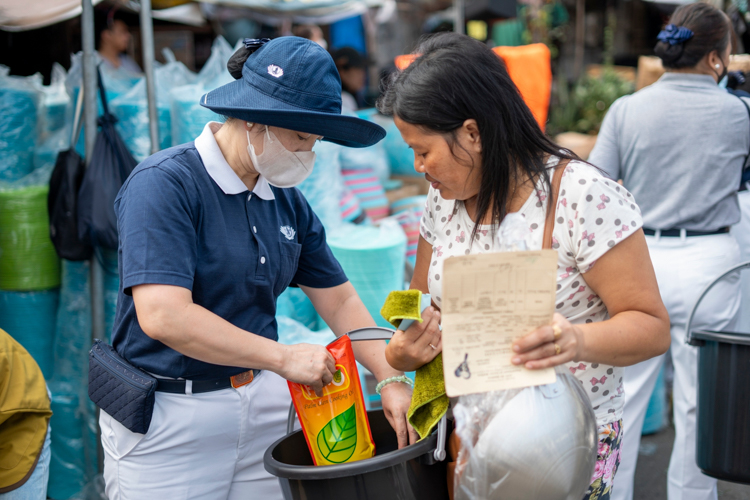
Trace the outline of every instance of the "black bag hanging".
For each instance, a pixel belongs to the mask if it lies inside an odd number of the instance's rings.
[[[115,129],[116,117],[109,112],[105,91],[100,74],[98,74],[98,85],[104,112],[98,120],[100,129],[97,135],[92,157],[80,188],[78,200],[78,229],[80,238],[95,246],[114,250],[118,248],[117,220],[114,211],[114,201],[124,182],[137,164],[119,135]]]
[[[83,91],[80,90],[77,103],[70,148],[59,153],[51,177],[48,198],[48,212],[50,224],[50,237],[58,255],[62,258],[73,261],[88,260],[92,254],[92,248],[89,242],[79,238],[77,206],[78,193],[85,173],[85,165],[82,159],[74,149],[81,131],[81,108]]]

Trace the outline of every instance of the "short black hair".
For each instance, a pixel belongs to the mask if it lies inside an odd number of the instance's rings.
[[[98,51],[100,47],[102,32],[108,29],[111,29],[114,21],[120,21],[126,24],[128,24],[121,12],[115,7],[113,8],[100,8],[94,9],[95,35],[95,47]]]

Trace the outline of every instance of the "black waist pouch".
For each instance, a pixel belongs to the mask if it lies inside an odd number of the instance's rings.
[[[133,432],[143,434],[147,432],[151,422],[155,398],[155,392],[158,382],[156,378],[133,366],[121,357],[113,347],[97,339],[94,343],[89,354],[89,383],[88,394],[91,400],[102,410]]]

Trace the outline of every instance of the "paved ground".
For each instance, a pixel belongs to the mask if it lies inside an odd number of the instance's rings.
[[[666,499],[666,482],[667,470],[674,437],[674,429],[670,426],[663,431],[657,434],[643,437],[636,471],[634,500],[659,500]],[[719,500],[750,500],[750,485],[743,485],[719,481]]]

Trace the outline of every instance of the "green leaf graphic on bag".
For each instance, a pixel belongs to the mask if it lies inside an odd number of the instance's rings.
[[[332,463],[338,464],[346,462],[353,455],[356,448],[357,440],[357,430],[355,404],[350,407],[350,408],[330,420],[320,432],[317,437],[317,444],[320,452],[325,459]]]

